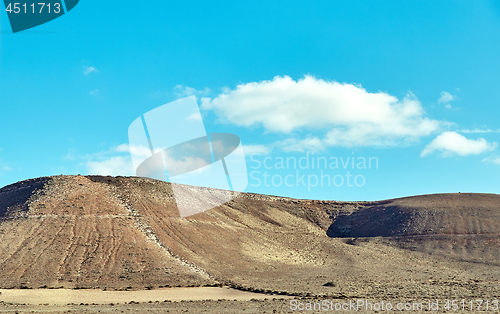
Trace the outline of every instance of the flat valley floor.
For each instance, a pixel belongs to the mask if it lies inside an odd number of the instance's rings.
[[[418,300],[408,299],[336,299],[325,296],[319,297],[298,297],[249,292],[232,289],[228,287],[193,287],[191,288],[171,288],[147,290],[125,291],[104,291],[96,289],[9,289],[1,290],[0,301],[0,313],[112,313],[215,313],[229,314],[250,313],[326,313],[343,312],[373,313],[388,312],[435,313],[459,312],[466,313],[499,313],[498,297],[480,302],[474,298],[470,300],[456,300],[458,310],[453,310],[452,303],[445,299]]]

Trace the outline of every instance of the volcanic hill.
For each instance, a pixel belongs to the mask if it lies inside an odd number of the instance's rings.
[[[492,194],[449,194],[429,195],[374,202],[349,202],[302,200],[245,193],[217,208],[183,219],[179,217],[170,183],[135,177],[70,176],[55,176],[22,181],[0,189],[0,288],[76,288],[137,289],[180,286],[223,285],[254,291],[303,295],[326,295],[334,297],[391,297],[500,296],[500,196]],[[193,193],[204,188],[185,186]],[[216,198],[220,191],[214,189],[211,194]]]

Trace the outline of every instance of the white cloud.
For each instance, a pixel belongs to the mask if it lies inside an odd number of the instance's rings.
[[[129,144],[122,144],[115,148],[116,149],[111,149],[111,151],[115,151],[119,153],[127,153],[131,155],[133,168],[134,169],[140,165],[143,161],[152,156],[151,148],[140,145],[134,145],[130,146]],[[155,149],[155,154],[158,150],[160,149],[156,150]]]
[[[84,72],[82,72],[86,75],[88,75],[93,72],[100,72],[97,69],[91,66],[89,67],[84,67]]]
[[[119,175],[124,176],[131,176],[135,175],[135,169],[133,163],[132,158],[137,158],[144,159],[152,155],[149,148],[143,147],[130,146],[127,144],[122,144],[116,147],[113,147],[108,150],[89,155],[75,155],[74,151],[70,151],[68,154],[72,158],[64,157],[64,158],[73,160],[78,159],[86,161],[79,164],[86,167],[86,174],[103,175],[110,175],[115,176]]]
[[[141,146],[131,146],[128,144],[122,144],[107,151],[87,156],[90,160],[85,163],[88,174],[122,176],[136,176],[135,171],[134,162],[137,166],[143,161],[152,156],[151,150],[147,147]],[[204,171],[202,168],[209,164],[204,159],[196,157],[188,157],[177,159],[170,156],[169,155],[165,155],[165,161],[168,166],[170,175],[172,176],[195,169],[194,171],[200,172]],[[156,149],[155,153],[159,151],[164,149]]]
[[[206,88],[202,90],[198,90],[188,86],[178,85],[174,87],[174,92],[175,94],[178,98],[182,98],[194,95],[195,96],[206,96],[210,94],[211,90],[207,87]]]
[[[421,154],[421,158],[440,150],[442,157],[447,157],[455,155],[464,156],[473,155],[477,155],[485,152],[494,150],[498,143],[490,143],[482,138],[476,140],[468,139],[464,136],[455,132],[444,132],[438,136],[430,143],[425,147]]]
[[[456,99],[456,96],[451,94],[450,93],[446,91],[442,91],[440,95],[442,96],[438,99],[438,103],[448,103]]]
[[[206,110],[215,110],[226,122],[246,127],[262,125],[266,131],[288,134],[292,132],[306,129],[324,132],[324,138],[304,139],[302,144],[308,144],[319,148],[323,146],[378,146],[395,145],[399,143],[415,141],[438,130],[442,122],[425,118],[423,108],[414,95],[410,94],[400,101],[396,97],[383,92],[371,93],[359,86],[350,84],[327,81],[308,76],[296,81],[287,76],[276,76],[274,80],[241,84],[233,90],[227,89],[215,99],[202,98],[202,108]],[[293,145],[290,149],[300,149]]]
[[[127,144],[122,144],[115,148],[114,150],[117,152],[123,152],[130,153],[132,156],[140,158],[147,158],[151,156],[152,154],[150,148],[143,146],[137,145],[133,145],[131,146]]]
[[[127,156],[116,156],[100,161],[90,161],[86,163],[87,171],[88,174],[97,175],[104,175],[119,176],[117,175],[126,176],[130,176],[135,175],[133,166],[131,158]]]
[[[90,91],[89,94],[95,96],[97,96],[99,93],[99,89],[95,89],[97,90]]]

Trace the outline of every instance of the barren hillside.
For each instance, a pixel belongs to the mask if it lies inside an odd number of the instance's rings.
[[[500,294],[499,281],[500,195],[452,194],[422,196],[375,202],[346,202],[301,200],[252,194],[242,194],[232,201],[209,211],[183,219],[179,218],[170,184],[145,178],[82,176],[55,176],[24,181],[0,189],[0,287],[55,287],[82,288],[97,287],[111,289],[224,284],[250,290],[303,294],[325,294],[338,297],[421,296],[444,296],[449,294],[484,297]],[[185,186],[194,193],[200,188]],[[211,192],[217,198],[217,189]]]

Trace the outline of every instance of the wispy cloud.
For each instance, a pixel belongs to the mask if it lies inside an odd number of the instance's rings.
[[[132,162],[130,156],[114,156],[101,161],[88,161],[86,164],[88,174],[99,175],[104,175],[119,176],[117,175],[126,176],[130,176],[134,175],[133,167]]]
[[[134,148],[130,150],[128,144],[123,144],[100,152],[91,154],[79,154],[76,149],[70,149],[66,155],[61,157],[64,160],[78,163],[78,167],[81,167],[85,169],[82,173],[97,175],[109,175],[118,176],[116,175],[128,176],[135,175],[134,167],[132,162],[131,151],[136,154],[144,153]],[[146,151],[150,154],[149,149]]]
[[[478,128],[474,129],[463,129],[457,132],[464,133],[496,133],[500,133],[500,129],[495,130],[493,129],[481,129]]]
[[[72,148],[70,148],[65,156],[62,157],[63,160],[69,161],[73,161],[77,159],[78,157],[77,158],[78,153],[76,149]]]
[[[176,85],[173,89],[165,90],[159,90],[149,93],[150,97],[157,99],[171,99],[173,95],[177,99],[179,99],[190,96],[196,96],[199,98],[209,96],[212,92],[210,88],[206,87],[199,90],[192,87],[181,85]]]
[[[491,156],[489,157],[488,157],[484,159],[483,158],[483,162],[492,163],[500,165],[500,157],[495,156]]]
[[[86,168],[87,174],[120,176],[135,176],[135,166],[137,166],[143,161],[152,156],[151,150],[147,147],[141,146],[131,146],[128,144],[122,144],[118,146],[110,148],[109,150],[90,155],[83,157],[88,160],[82,163]],[[174,176],[178,174],[193,170],[200,172],[204,170],[200,168],[205,167],[208,163],[204,159],[196,157],[191,157],[175,158],[169,155],[169,151],[164,151],[165,162],[168,166],[169,175]]]
[[[188,86],[178,85],[174,87],[174,92],[175,94],[178,98],[182,98],[190,96],[197,96],[201,97],[203,96],[207,96],[210,94],[211,90],[207,87],[202,90],[198,90]]]
[[[99,89],[95,89],[95,90],[89,92],[90,95],[97,96],[99,93]]]
[[[463,156],[476,155],[494,150],[497,146],[497,142],[490,143],[482,138],[476,140],[468,139],[464,136],[455,132],[444,132],[438,136],[430,143],[425,147],[421,154],[421,158],[431,154],[436,151],[441,152],[441,157],[449,157],[455,155]]]
[[[285,152],[317,152],[324,151],[327,147],[325,142],[316,137],[308,137],[304,139],[297,139],[293,138],[278,142],[279,147]]]
[[[86,75],[90,75],[88,74],[95,72],[100,72],[97,69],[91,66],[89,67],[85,66],[84,69],[83,73]]]
[[[198,113],[193,113],[193,114],[185,118],[187,120],[202,121],[202,117],[200,113],[196,112]]]
[[[448,103],[456,99],[456,96],[451,94],[450,93],[446,91],[442,91],[441,93],[441,97],[438,99],[438,103]]]
[[[264,145],[243,145],[243,150],[245,155],[247,156],[256,155],[254,154],[266,155],[270,153],[272,151],[272,147],[271,147]]]
[[[122,144],[113,149],[110,150],[122,153],[128,153],[135,157],[142,158],[147,158],[151,156],[151,150],[147,147],[141,146],[137,146],[126,144]]]
[[[450,109],[452,108],[450,102],[456,100],[457,96],[453,95],[446,91],[442,91],[441,93],[441,97],[438,99],[438,103],[446,105],[445,106],[445,108]]]

